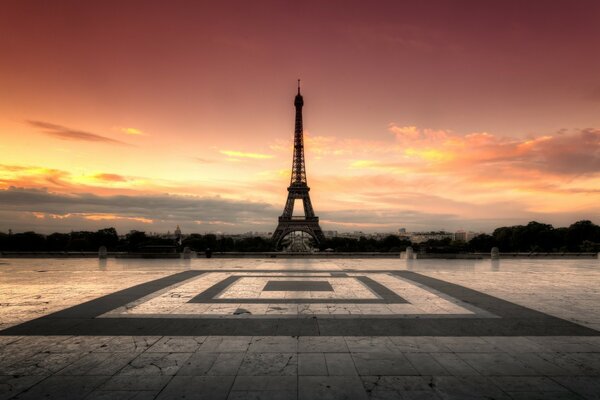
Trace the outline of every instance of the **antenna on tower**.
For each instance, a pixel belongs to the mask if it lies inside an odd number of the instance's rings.
[[[298,95],[300,95],[300,79],[298,79]]]

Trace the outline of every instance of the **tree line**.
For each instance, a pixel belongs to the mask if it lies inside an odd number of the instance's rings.
[[[412,246],[415,251],[424,251],[430,253],[487,252],[493,247],[497,247],[503,252],[600,252],[600,227],[588,220],[581,220],[567,227],[555,228],[551,225],[533,221],[528,224],[496,228],[492,234],[481,234],[466,242],[448,239],[432,240],[417,244],[395,235],[390,235],[381,239],[362,237],[358,238],[336,237],[326,239],[318,246],[321,251],[332,250],[338,252],[395,252],[404,251],[407,246]],[[185,237],[180,243],[172,239],[150,236],[140,231],[132,231],[123,236],[119,236],[115,228],[106,228],[94,232],[84,231],[65,233],[54,233],[45,235],[33,232],[13,233],[0,233],[0,251],[58,251],[62,252],[97,251],[100,246],[106,246],[109,251],[143,252],[153,248],[170,248],[174,251],[182,251],[186,246],[195,251],[204,251],[208,248],[217,252],[238,251],[243,252],[264,252],[273,250],[273,244],[269,239],[258,237],[236,238],[211,234],[192,234]]]

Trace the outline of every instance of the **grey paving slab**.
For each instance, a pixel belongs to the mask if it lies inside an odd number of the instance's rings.
[[[177,375],[189,375],[230,376],[234,376],[236,375],[244,357],[245,353],[219,353],[197,352],[199,353],[192,354],[177,373]]]
[[[274,337],[257,336],[252,338],[252,340],[248,348],[248,352],[297,352],[298,348],[298,337],[292,337],[280,336]]]
[[[361,353],[352,353],[352,358],[359,375],[418,375],[419,373],[402,353],[388,353],[365,352]]]
[[[25,376],[13,375],[6,376],[4,375],[0,375],[0,398],[2,400],[11,398],[25,390],[28,389],[45,378],[44,376],[35,376],[29,375]]]
[[[298,369],[298,358],[296,353],[253,353],[247,352],[238,371],[238,375],[272,375],[276,376],[283,375],[297,375]]]
[[[231,391],[226,399],[231,400],[294,400],[298,398],[297,391],[292,391]]]
[[[413,367],[417,370],[419,374],[424,375],[449,375],[450,373],[431,355],[427,353],[418,352],[416,353],[404,353],[404,355],[408,360]]]
[[[332,376],[344,376],[357,375],[358,373],[355,366],[354,361],[350,353],[324,353],[328,374]]]
[[[121,370],[120,374],[125,375],[174,375],[190,357],[193,353],[142,353]]]
[[[476,370],[482,375],[491,376],[525,376],[538,375],[539,373],[533,368],[521,362],[516,358],[507,353],[461,353],[458,356]]]
[[[234,391],[249,391],[253,392],[262,391],[283,391],[281,392],[297,391],[298,380],[297,376],[249,376],[237,375],[231,390]]]
[[[336,353],[349,351],[345,340],[343,337],[309,336],[302,336],[298,338],[298,352],[329,352]]]
[[[368,399],[361,380],[358,376],[298,376],[298,400],[325,399],[354,399],[359,400],[364,399]]]
[[[78,399],[82,399],[107,380],[109,376],[52,376],[45,379],[36,385],[16,396],[15,399],[30,399],[35,400],[42,399],[55,399],[59,400]]]
[[[432,376],[431,386],[442,399],[455,399],[488,398],[502,400],[512,398],[505,392],[495,384],[491,378],[478,376],[463,377],[445,376]]]
[[[325,281],[268,281],[262,291],[328,291],[333,292],[333,288],[329,282]]]
[[[480,373],[456,354],[454,353],[430,353],[431,356],[450,374],[454,376],[475,376],[480,375]]]
[[[101,391],[148,391],[155,392],[159,391],[171,380],[172,376],[142,375],[124,375],[118,374],[111,377],[102,385],[97,389]]]
[[[111,353],[124,352],[128,353],[133,352],[141,352],[145,351],[160,339],[160,336],[116,336],[93,350],[95,352],[107,352]]]
[[[395,349],[397,351],[405,353],[418,352],[424,352],[428,353],[435,352],[452,352],[447,346],[445,346],[441,338],[424,336],[411,337],[409,336],[391,336],[389,338]]]
[[[73,363],[57,372],[57,375],[114,375],[126,366],[140,354],[137,353],[88,353],[83,356]]]
[[[547,392],[571,392],[566,387],[558,383],[554,380],[548,377],[542,376],[499,376],[491,378],[494,383],[505,391],[510,393],[519,392],[534,392],[538,391]]]
[[[179,352],[183,353],[188,352],[194,352],[198,350],[206,338],[206,336],[194,336],[190,337],[188,336],[184,337],[178,336],[165,336],[156,342],[145,351],[150,352]]]
[[[324,353],[298,353],[298,375],[305,375],[324,376],[328,375],[328,372]]]
[[[91,393],[85,397],[85,400],[153,400],[158,394],[158,392],[152,391],[102,391],[96,390]]]
[[[572,376],[567,377],[553,377],[552,379],[564,387],[586,399],[591,400],[596,400],[600,399],[600,380],[596,377]]]
[[[157,397],[157,400],[176,399],[195,399],[202,400],[207,399],[214,400],[227,399],[231,387],[234,379],[234,376],[175,376],[160,393]]]

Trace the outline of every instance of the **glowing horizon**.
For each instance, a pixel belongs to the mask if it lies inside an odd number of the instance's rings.
[[[494,227],[538,221],[564,226],[584,218],[600,223],[600,54],[599,4],[584,1],[580,5],[506,2],[487,5],[466,1],[429,7],[384,2],[376,10],[359,2],[329,3],[310,3],[290,9],[276,2],[254,5],[238,2],[235,11],[219,4],[168,5],[150,2],[146,9],[124,4],[117,15],[111,11],[120,3],[86,4],[75,7],[64,4],[11,3],[0,18],[0,47],[5,55],[0,63],[0,83],[8,95],[0,97],[0,230],[45,232],[96,229],[113,226],[120,230],[168,231],[179,224],[184,232],[272,231],[283,208],[291,171],[294,107],[297,75],[303,81],[306,164],[312,202],[323,229],[344,231],[455,230],[491,231]]]

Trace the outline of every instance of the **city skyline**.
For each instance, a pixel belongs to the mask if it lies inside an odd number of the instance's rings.
[[[292,7],[277,2],[206,4],[121,3],[108,1],[101,4],[66,2],[10,2],[0,16],[0,83],[7,95],[0,97],[0,230],[50,232],[115,227],[119,230],[166,231],[179,224],[184,232],[220,232],[274,231],[289,178],[294,126],[292,98],[299,76],[307,103],[304,125],[308,184],[323,230],[385,232],[403,227],[412,231],[469,230],[490,232],[495,227],[538,221],[564,227],[583,219],[600,222],[600,54],[599,4],[595,2],[506,2],[483,5],[473,1],[439,2],[436,7],[382,1],[380,7],[368,7],[359,2],[309,3]]]

